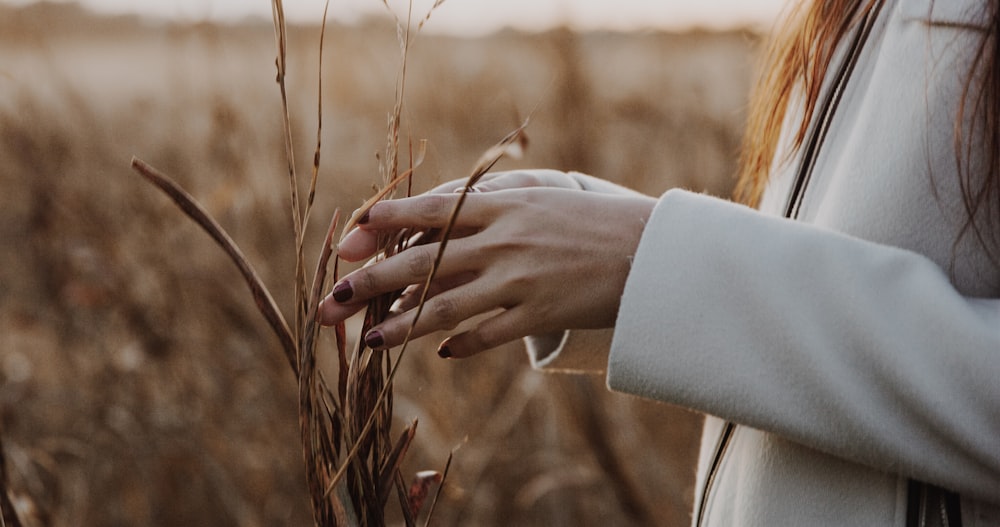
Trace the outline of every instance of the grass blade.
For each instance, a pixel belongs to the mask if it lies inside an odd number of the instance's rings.
[[[324,8],[320,31],[319,44],[317,102],[317,123],[316,146],[313,158],[312,174],[302,222],[304,231],[308,226],[312,208],[314,202],[321,157],[323,110],[323,56],[329,6],[331,0],[326,0]],[[299,241],[301,251],[301,245],[304,241],[304,232],[303,239]]]
[[[304,237],[303,216],[300,204],[294,154],[293,137],[285,81],[287,70],[287,30],[282,0],[271,0],[277,51],[276,62],[276,81],[279,86],[282,110],[283,134],[284,138],[294,235],[296,243],[295,294],[295,328],[296,332],[293,336],[297,343],[302,337],[299,333],[308,308],[306,304],[305,275],[302,245]]]
[[[444,487],[454,456],[454,450],[449,455],[443,472],[441,473],[439,485],[430,505],[424,526],[428,527],[432,518],[436,506],[443,491]]]
[[[410,426],[405,429],[397,441],[381,468],[377,487],[382,493],[379,497],[379,501],[383,508],[389,497],[389,492],[392,487],[392,483],[399,469],[403,459],[410,445],[415,437],[417,426],[417,421],[414,421]]]
[[[300,348],[301,359],[305,360],[306,356],[314,354],[316,340],[319,334],[318,313],[318,307],[321,300],[326,281],[329,260],[333,252],[333,237],[340,221],[340,210],[337,208],[332,219],[320,253],[314,276],[311,292],[308,302],[309,307],[302,331],[303,339]]]
[[[252,294],[258,309],[267,321],[278,338],[294,372],[298,372],[297,346],[288,325],[269,291],[243,253],[228,234],[191,195],[170,178],[138,158],[133,158],[131,165],[133,169],[171,198],[180,209],[206,232],[224,250],[240,271]]]

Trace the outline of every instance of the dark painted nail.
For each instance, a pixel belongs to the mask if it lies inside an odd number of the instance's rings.
[[[354,291],[349,281],[342,281],[333,288],[332,295],[337,302],[342,303],[349,301],[353,297]]]
[[[382,334],[377,330],[371,330],[366,334],[365,338],[365,342],[368,347],[374,349],[381,349],[384,345],[384,338]]]
[[[440,357],[446,359],[453,357],[451,350],[446,344],[442,344],[439,348],[437,352]]]
[[[366,211],[359,219],[357,223],[361,225],[366,224],[369,222],[370,218],[370,211]]]

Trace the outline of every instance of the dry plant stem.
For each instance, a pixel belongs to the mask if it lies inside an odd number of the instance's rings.
[[[459,213],[467,197],[469,190],[501,159],[514,147],[521,148],[526,140],[524,131],[528,123],[527,119],[521,125],[484,153],[477,163],[461,192],[449,218],[448,222],[441,234],[441,242],[436,256],[424,284],[413,321],[408,329],[400,354],[400,359],[405,350],[414,329],[423,311],[426,301],[428,292],[439,268]],[[395,372],[395,368],[389,378],[391,382]]]
[[[326,282],[335,233],[341,220],[337,210],[328,229],[311,284],[307,284],[304,256],[304,237],[314,201],[320,163],[322,128],[322,58],[329,2],[325,5],[320,40],[320,68],[317,136],[309,192],[304,209],[300,206],[286,88],[286,27],[282,0],[272,0],[277,54],[276,65],[282,105],[285,142],[296,251],[294,325],[289,327],[270,293],[235,242],[195,199],[167,176],[138,159],[133,159],[131,167],[170,197],[181,210],[211,236],[236,265],[252,293],[257,306],[278,337],[298,383],[300,433],[315,524],[320,525],[384,525],[384,508],[394,485],[398,488],[407,526],[414,525],[419,509],[402,494],[400,465],[415,436],[416,421],[394,442],[388,435],[391,428],[391,385],[399,364],[386,350],[373,350],[366,354],[364,344],[350,361],[347,357],[345,324],[335,327],[340,370],[337,394],[332,393],[317,363],[316,352],[319,337],[318,308]],[[416,157],[411,150],[411,168],[397,176],[400,122],[412,10],[411,3],[405,31],[399,32],[403,58],[387,144],[388,164],[381,167],[387,182],[381,192],[366,204],[364,210],[392,193],[403,181],[409,181],[426,154],[426,143],[421,140]],[[387,299],[370,307],[368,324],[381,321],[388,311]],[[346,458],[339,455],[349,441],[353,445]],[[345,232],[356,224],[357,215],[345,226]],[[347,467],[351,466],[350,478],[343,478]],[[332,275],[336,278],[338,259]]]
[[[278,337],[290,365],[294,372],[298,373],[297,348],[294,337],[271,294],[243,253],[228,234],[208,213],[197,201],[170,178],[138,158],[132,158],[132,168],[170,197],[186,215],[194,221],[215,240],[235,264],[249,287],[258,308]]]
[[[403,522],[406,527],[416,527],[415,514],[411,503],[405,490],[405,483],[400,472],[396,471],[394,475],[394,484],[397,496],[401,504],[405,505],[401,507],[401,511],[403,514]]]
[[[252,293],[258,308],[268,321],[281,342],[290,366],[299,380],[300,412],[300,424],[314,511],[319,525],[350,525],[355,515],[350,503],[339,496],[334,500],[326,500],[325,490],[330,471],[337,461],[344,426],[342,410],[337,404],[320,372],[315,367],[315,348],[319,333],[316,308],[321,298],[327,275],[327,266],[333,251],[333,238],[340,221],[340,212],[336,212],[327,233],[308,299],[310,308],[300,330],[304,338],[297,344],[268,290],[233,240],[217,222],[185,191],[171,179],[139,159],[133,159],[131,167],[171,198],[183,212],[212,237],[223,249],[239,269]],[[339,327],[338,345],[343,349],[344,327]]]
[[[431,502],[425,522],[423,527],[428,527],[439,499],[444,488],[444,483],[447,479],[455,452],[453,451],[449,455],[444,469],[442,473],[439,485]]]
[[[323,55],[328,13],[330,0],[326,0],[324,8],[320,32],[318,59],[317,118],[316,148],[314,154],[312,175],[304,213],[302,217],[303,235],[299,242],[298,249],[301,253],[304,241],[305,231],[308,227],[315,196],[321,157],[323,110]]]
[[[339,223],[339,210],[335,213],[328,230],[319,257],[308,302],[309,310],[302,329],[303,338],[300,342],[298,379],[300,408],[299,413],[300,427],[308,484],[313,504],[314,518],[318,525],[345,525],[355,520],[355,511],[339,499],[327,500],[324,491],[329,475],[329,469],[337,458],[338,442],[335,438],[339,437],[344,429],[339,412],[330,411],[331,402],[328,389],[316,366],[315,349],[319,334],[319,326],[316,320],[318,306],[326,280],[328,263],[333,251],[333,237]]]
[[[399,480],[399,466],[414,437],[416,423],[406,429],[393,447],[387,434],[391,425],[391,386],[400,361],[393,362],[387,350],[372,350],[366,354],[363,341],[349,363],[346,359],[343,328],[338,326],[337,333],[341,367],[340,395],[344,413],[339,413],[342,435],[345,439],[353,435],[353,446],[320,497],[314,490],[314,501],[321,504],[333,489],[339,489],[348,465],[354,469],[348,482],[351,492],[363,503],[357,503],[362,522],[384,523],[381,512],[384,508],[393,484]],[[426,141],[421,141],[414,158],[411,144],[411,167],[399,175],[399,141],[413,5],[410,1],[405,26],[396,19],[402,56],[393,109],[389,119],[385,163],[381,165],[384,187],[360,209],[345,225],[343,232],[349,232],[364,212],[378,201],[387,197],[404,181],[410,181],[414,171],[423,161],[426,151]],[[369,307],[365,323],[381,322],[390,303],[380,298]],[[309,315],[314,325],[319,298],[310,299],[304,316]],[[401,498],[407,526],[414,524],[407,502]],[[302,328],[311,348],[316,337],[310,337],[315,329]],[[319,134],[318,130],[317,152],[314,158],[314,185],[319,159]],[[365,484],[374,485],[375,496],[365,491]],[[311,205],[313,189],[311,185],[305,218]],[[433,7],[440,5],[443,0],[438,0]],[[308,378],[300,376],[301,380],[308,382]],[[372,434],[374,424],[378,433]],[[280,13],[276,10],[276,24]]]
[[[397,30],[397,35],[401,49],[400,71],[397,80],[395,102],[389,123],[386,150],[386,164],[383,168],[383,180],[387,183],[395,179],[398,170],[399,130],[405,89],[405,85],[410,39],[410,31],[412,15],[412,0],[408,5],[408,10],[406,24],[402,24],[386,0],[382,0],[387,10],[393,15]]]
[[[349,389],[344,392],[345,409],[351,411],[360,410],[364,423],[359,433],[355,435],[352,447],[338,471],[324,492],[324,498],[339,484],[348,466],[354,466],[363,471],[365,467],[356,461],[368,452],[378,453],[381,448],[376,438],[368,436],[374,423],[380,422],[379,430],[387,429],[384,416],[387,400],[386,395],[392,384],[385,382],[386,374],[371,368],[376,367],[381,368],[380,364],[370,364],[373,359],[390,361],[388,354],[374,350],[370,353],[365,353],[362,345],[348,366],[347,386],[361,389]],[[398,148],[403,96],[405,89],[406,67],[409,45],[409,32],[412,1],[409,5],[409,14],[405,28],[396,20],[402,55],[399,77],[397,81],[394,107],[389,122],[385,161],[381,166],[384,188],[363,206],[365,210],[379,200],[391,194],[398,185],[412,176],[415,167],[398,176]],[[361,213],[357,213],[350,219],[344,229],[345,233],[355,226]],[[382,311],[373,305],[369,310],[366,319]],[[425,146],[422,142],[419,157],[422,162]],[[366,396],[373,393],[378,395],[373,400]],[[387,1],[382,0],[391,14]],[[387,367],[391,367],[391,362],[387,362]]]
[[[422,313],[429,287],[435,277],[459,212],[471,187],[475,185],[488,171],[514,147],[522,147],[526,140],[524,131],[528,124],[527,120],[484,153],[476,164],[462,191],[445,228],[442,232],[439,250],[429,272],[413,319],[396,360],[389,373],[374,406],[378,408],[386,398],[410,342],[412,333]],[[343,476],[352,458],[356,456],[362,442],[357,439],[345,461],[334,477],[326,491],[327,495]],[[358,436],[360,438],[366,437],[375,421],[376,413],[371,414]]]
[[[317,308],[321,299],[325,285],[329,260],[333,252],[333,237],[340,220],[340,209],[336,210],[330,225],[319,257],[308,303],[309,307],[308,315],[304,322],[303,329],[304,339],[301,344],[302,351],[313,352],[319,333],[320,326],[317,322],[318,310]]]
[[[302,289],[305,279],[304,263],[301,242],[303,238],[303,219],[299,201],[290,116],[288,108],[286,85],[285,81],[286,69],[287,34],[282,0],[272,0],[272,10],[277,50],[276,65],[276,81],[279,86],[282,105],[282,114],[293,223],[296,243],[295,298],[295,322],[296,332],[294,336],[296,343],[303,337],[298,332],[307,310],[306,301]]]
[[[384,507],[388,499],[393,480],[397,477],[400,465],[407,451],[415,436],[417,425],[417,421],[415,421],[405,429],[393,448],[380,471],[378,482],[378,488],[381,493],[378,497],[380,504]]]

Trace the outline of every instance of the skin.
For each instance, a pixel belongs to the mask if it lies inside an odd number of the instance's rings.
[[[539,170],[503,173],[489,176],[476,185],[478,192],[468,194],[412,337],[416,338],[438,330],[450,330],[470,318],[488,314],[470,329],[449,337],[438,350],[441,357],[456,358],[467,357],[522,337],[575,329],[591,329],[613,327],[630,265],[646,222],[656,203],[656,199],[622,189],[613,193],[582,191],[579,180],[563,172]],[[364,308],[372,297],[405,288],[405,293],[393,308],[393,315],[365,335],[369,345],[386,348],[401,345],[413,321],[416,304],[441,243],[433,241],[368,265],[343,277],[320,306],[320,322],[332,326]],[[365,222],[346,236],[338,248],[339,257],[347,261],[361,261],[375,255],[377,234],[408,228],[420,230],[444,229],[456,202],[461,182],[451,182],[421,196],[380,202],[371,209]]]

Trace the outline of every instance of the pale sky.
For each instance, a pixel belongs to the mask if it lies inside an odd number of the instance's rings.
[[[580,29],[601,29],[622,30],[648,28],[681,29],[693,26],[716,28],[750,25],[769,27],[787,0],[447,0],[433,13],[425,31],[472,35],[481,34],[507,26],[525,30],[539,30],[558,25],[567,25]],[[95,11],[111,13],[136,13],[183,20],[231,20],[246,16],[271,17],[271,0],[78,0]],[[331,18],[351,22],[364,14],[386,12],[383,0],[331,0]],[[320,21],[325,0],[284,0],[288,19],[301,22]],[[414,16],[425,14],[434,0],[414,0]],[[390,6],[401,13],[405,10],[406,0],[388,0]],[[7,3],[22,4],[32,0],[0,0]]]

